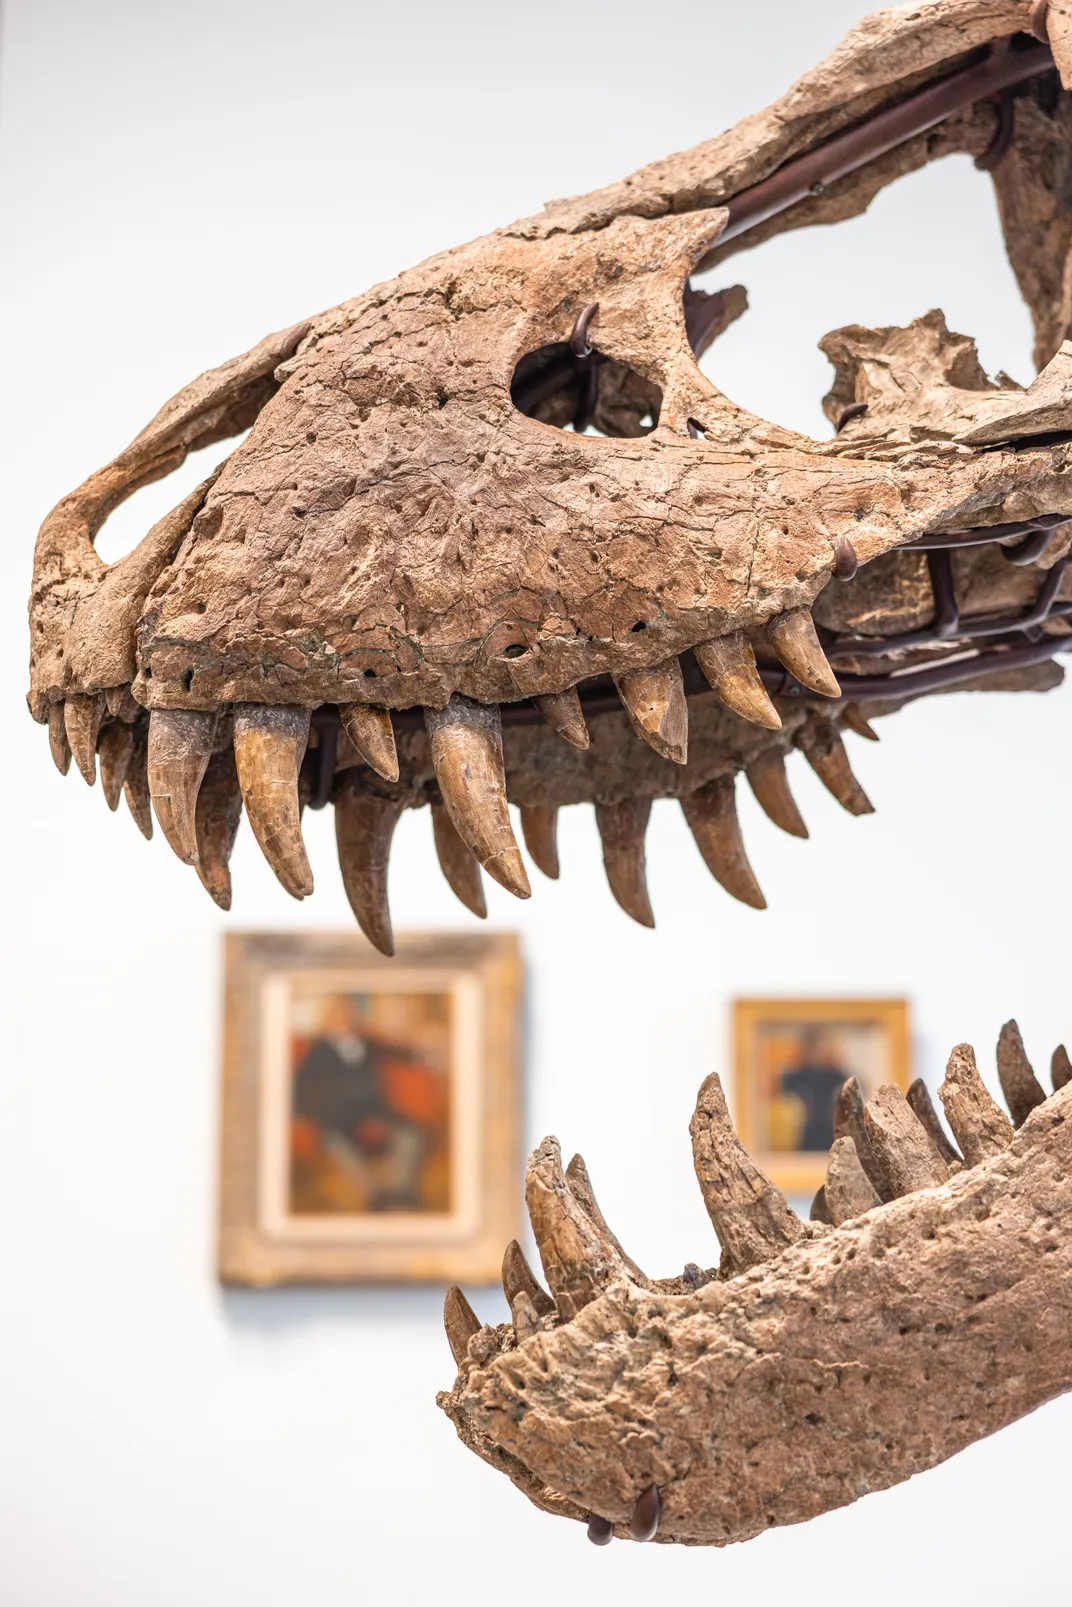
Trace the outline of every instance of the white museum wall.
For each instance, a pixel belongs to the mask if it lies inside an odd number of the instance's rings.
[[[5,526],[0,653],[6,859],[0,1147],[0,1599],[6,1607],[287,1607],[304,1600],[543,1602],[549,1589],[640,1604],[655,1590],[698,1589],[719,1600],[806,1607],[863,1588],[871,1604],[1062,1599],[1069,1402],[1060,1402],[922,1478],[813,1523],[722,1552],[588,1545],[580,1529],[536,1514],[501,1478],[461,1450],[433,1398],[453,1375],[440,1321],[441,1289],[222,1292],[212,1276],[221,936],[228,927],[349,927],[327,814],[307,818],[317,895],[294,906],[241,833],[233,916],[222,917],[158,836],[150,846],[74,774],[61,781],[25,711],[25,601],[34,529],[55,500],[116,451],[181,383],[259,338],[435,251],[713,134],[777,94],[867,8],[856,0],[671,8],[642,5],[367,4],[6,0],[2,44]],[[657,936],[628,923],[606,892],[590,810],[569,810],[561,823],[563,878],[520,906],[489,884],[490,924],[520,930],[529,966],[527,1142],[553,1131],[586,1155],[606,1212],[640,1263],[662,1273],[715,1253],[691,1168],[686,1126],[702,1076],[728,1067],[727,1003],[736,992],[909,995],[918,1068],[934,1086],[953,1042],[972,1039],[989,1069],[999,1024],[1014,1012],[1040,1061],[1072,1026],[1066,974],[1070,877],[1065,856],[1072,696],[963,696],[935,699],[884,722],[880,747],[848,739],[877,815],[850,820],[797,758],[791,772],[812,840],[781,837],[742,790],[743,828],[771,909],[761,916],[732,902],[707,876],[675,806],[656,805],[648,843]],[[853,224],[782,239],[718,277],[749,285],[753,310],[715,348],[707,367],[728,393],[771,416],[826,435],[818,405],[829,371],[814,342],[837,324],[899,322],[940,304],[954,327],[979,335],[985,365],[1028,378],[1030,335],[1001,247],[988,182],[958,158],[902,183]],[[399,828],[390,875],[395,928],[473,926],[438,875],[426,816],[410,815]],[[122,509],[101,544],[116,557],[204,471],[197,463]],[[480,1289],[473,1303],[494,1317],[502,1295]]]

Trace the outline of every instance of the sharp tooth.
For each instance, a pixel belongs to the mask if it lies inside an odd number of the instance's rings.
[[[622,909],[641,925],[652,928],[655,924],[647,890],[644,839],[651,806],[651,799],[629,799],[617,804],[595,804],[595,814],[602,845],[603,859],[609,885],[614,897]]]
[[[1000,1083],[1014,1126],[1019,1128],[1034,1109],[1045,1102],[1046,1095],[1035,1075],[1026,1054],[1018,1026],[1014,1019],[1003,1024],[997,1046],[997,1066]]]
[[[354,914],[363,933],[378,950],[388,956],[394,955],[394,947],[387,893],[387,875],[391,840],[402,810],[402,803],[344,788],[335,795],[335,821],[338,855],[345,891]]]
[[[780,729],[782,722],[764,686],[757,667],[751,642],[743,632],[733,632],[693,648],[694,656],[702,672],[724,704],[744,719],[768,729]]]
[[[234,709],[234,746],[237,771],[247,816],[262,851],[280,882],[294,898],[304,898],[313,891],[313,879],[300,828],[298,777],[309,736],[310,710],[239,703]]]
[[[114,721],[104,729],[99,746],[99,760],[101,784],[108,807],[114,812],[117,808],[124,784],[134,745],[134,735],[132,727],[121,721]]]
[[[458,834],[444,805],[432,804],[431,810],[434,838],[439,864],[449,885],[458,898],[473,914],[482,919],[486,918],[487,910],[479,863],[475,856]]]
[[[1072,1079],[1072,1063],[1064,1044],[1060,1044],[1054,1051],[1051,1060],[1051,1079],[1053,1088],[1056,1093]]]
[[[962,1158],[947,1136],[924,1082],[918,1077],[908,1089],[906,1097],[908,1104],[931,1138],[943,1160],[950,1166],[962,1164]]]
[[[841,689],[819,641],[810,610],[806,607],[800,607],[774,617],[767,624],[767,633],[773,649],[784,666],[802,685],[819,694],[834,698],[841,697]]]
[[[846,1137],[851,1139],[861,1164],[870,1182],[884,1200],[892,1197],[883,1193],[884,1177],[872,1151],[864,1114],[864,1104],[857,1079],[851,1076],[843,1085],[836,1099],[833,1124],[835,1139]]]
[[[804,1227],[780,1192],[758,1168],[736,1135],[717,1074],[710,1074],[701,1087],[690,1126],[695,1172],[727,1265],[736,1273],[772,1258],[803,1235]]]
[[[514,1329],[517,1342],[522,1344],[540,1331],[540,1319],[533,1303],[524,1290],[519,1290],[510,1303]]]
[[[824,1185],[824,1193],[830,1217],[835,1226],[853,1220],[882,1203],[860,1161],[855,1144],[849,1136],[835,1139],[830,1151]]]
[[[630,1536],[636,1541],[645,1542],[652,1540],[657,1532],[659,1526],[661,1502],[658,1487],[653,1483],[636,1500],[630,1520],[629,1527]]]
[[[561,693],[544,695],[534,698],[535,705],[543,718],[568,744],[585,751],[590,746],[590,735],[584,717],[577,688],[573,687]]]
[[[53,760],[61,775],[67,775],[70,766],[72,755],[65,727],[64,701],[50,703],[48,713],[48,728],[50,749]]]
[[[502,1280],[504,1292],[508,1302],[512,1305],[514,1298],[519,1291],[527,1295],[538,1315],[546,1315],[555,1309],[555,1303],[538,1282],[516,1240],[511,1240],[504,1255],[502,1266]]]
[[[232,890],[229,863],[242,811],[242,796],[232,747],[228,746],[212,755],[198,793],[195,811],[195,829],[198,852],[197,873],[202,884],[219,907],[225,911],[231,908]]]
[[[933,1141],[911,1109],[900,1090],[890,1085],[879,1089],[865,1107],[865,1121],[873,1155],[886,1185],[880,1191],[884,1198],[897,1198],[927,1187],[937,1186],[949,1179],[949,1168],[940,1156]]]
[[[827,1201],[824,1184],[820,1186],[813,1197],[809,1213],[809,1220],[821,1222],[827,1225],[834,1225]]]
[[[168,842],[183,863],[194,865],[197,860],[195,814],[197,794],[212,752],[218,721],[218,711],[158,710],[150,712],[148,743],[148,768],[149,786],[154,812]]]
[[[444,1304],[444,1327],[455,1364],[460,1367],[467,1354],[469,1340],[482,1326],[463,1292],[454,1284],[447,1289]]]
[[[609,1248],[565,1181],[557,1139],[547,1137],[529,1159],[526,1181],[526,1203],[545,1275],[561,1319],[568,1323],[613,1280],[631,1277],[626,1263]]]
[[[425,709],[425,719],[430,739],[433,766],[445,806],[458,833],[490,875],[516,897],[530,897],[531,888],[509,819],[502,749],[500,712],[497,706],[480,705],[455,693],[443,710]]]
[[[124,795],[131,815],[145,839],[150,840],[153,834],[153,820],[147,768],[147,720],[141,719],[134,729],[134,748],[128,764],[124,788]]]
[[[66,734],[76,765],[88,785],[93,786],[96,776],[96,744],[105,707],[103,693],[90,695],[72,695],[67,697],[64,704],[64,718]]]
[[[565,1171],[567,1185],[605,1243],[605,1252],[609,1258],[619,1258],[626,1267],[632,1280],[642,1287],[650,1287],[650,1281],[637,1264],[625,1251],[606,1221],[595,1197],[585,1163],[581,1154],[575,1154]]]
[[[717,778],[693,792],[683,795],[680,800],[683,813],[706,865],[714,878],[734,897],[756,909],[766,909],[766,901],[747,860],[735,806],[734,779],[730,776]]]
[[[539,869],[550,879],[558,879],[560,871],[556,837],[558,808],[554,806],[533,805],[520,807],[520,815],[524,841],[531,857]]]
[[[881,739],[862,712],[857,704],[850,702],[844,705],[840,716],[842,725],[851,730],[856,734],[870,741],[877,742]]]
[[[828,790],[847,811],[855,816],[871,814],[875,810],[852,772],[845,746],[835,727],[827,721],[808,720],[797,734],[796,741],[812,768]]]
[[[604,1546],[610,1543],[614,1536],[613,1524],[608,1520],[595,1514],[590,1514],[587,1523],[587,1537],[590,1542],[598,1546]]]
[[[939,1093],[947,1119],[968,1168],[985,1159],[1002,1153],[1013,1140],[1013,1127],[1006,1114],[991,1097],[978,1072],[973,1047],[966,1043],[953,1048]]]
[[[615,686],[634,731],[662,757],[682,765],[687,761],[688,715],[680,661],[675,657],[648,669],[634,670],[614,677]]]
[[[746,776],[757,800],[770,820],[784,831],[796,837],[806,839],[809,833],[790,791],[786,774],[784,754],[776,750],[772,750],[756,760],[746,768]]]
[[[365,763],[384,779],[391,783],[398,782],[399,766],[393,726],[389,710],[365,704],[354,703],[339,706],[340,719],[346,735]]]

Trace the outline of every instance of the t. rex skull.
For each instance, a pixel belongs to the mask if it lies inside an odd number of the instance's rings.
[[[431,801],[447,879],[480,912],[479,864],[517,895],[530,891],[506,806],[517,801],[537,864],[554,870],[554,809],[573,800],[596,801],[613,889],[632,915],[651,922],[643,876],[643,830],[653,797],[678,795],[712,869],[753,903],[761,901],[735,831],[733,774],[745,768],[774,818],[800,831],[780,762],[797,744],[851,810],[869,807],[849,772],[838,728],[942,685],[1053,685],[1072,600],[1065,568],[1072,514],[1069,267],[1072,221],[1064,202],[1071,110],[1053,63],[1072,59],[1061,12],[1049,48],[1023,30],[1043,23],[1021,0],[940,0],[869,19],[780,102],[711,142],[443,255],[261,344],[181,391],[119,457],[59,504],[41,527],[31,603],[31,713],[49,726],[55,760],[94,780],[96,751],[111,806],[123,788],[146,835],[153,810],[171,845],[224,905],[231,898],[227,860],[243,804],[273,869],[296,898],[313,890],[299,822],[302,804],[335,803],[344,880],[366,933],[390,950],[384,878],[391,829],[402,807]],[[739,286],[708,297],[689,280],[779,229],[836,221],[859,211],[891,179],[953,151],[991,168],[1013,265],[1035,320],[1041,374],[1028,390],[982,373],[972,344],[931,312],[904,330],[840,329],[824,342],[837,374],[826,405],[838,434],[823,443],[757,418],[729,400],[697,368],[697,354],[745,305]],[[92,538],[115,504],[201,447],[250,429],[218,470],[112,567],[97,558]]]

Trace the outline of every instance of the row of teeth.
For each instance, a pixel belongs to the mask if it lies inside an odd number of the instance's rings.
[[[300,769],[310,737],[311,710],[240,703],[232,708],[233,743],[226,743],[222,711],[152,710],[146,736],[140,708],[125,687],[104,694],[72,696],[49,707],[50,744],[56,764],[65,774],[73,757],[86,782],[94,783],[98,751],[102,786],[111,809],[123,791],[143,835],[151,836],[153,814],[178,858],[195,869],[220,907],[231,907],[230,857],[243,805],[261,849],[282,885],[299,900],[313,892],[313,877],[301,831]],[[454,694],[444,709],[423,711],[441,802],[431,807],[439,863],[452,890],[475,915],[487,914],[479,866],[514,896],[527,898],[531,887],[508,813],[500,709]],[[394,953],[386,884],[390,842],[404,803],[342,786],[335,794],[337,844],[345,889],[362,931],[382,953]],[[766,903],[747,859],[736,812],[733,778],[712,780],[681,799],[683,812],[710,872],[731,895],[758,909]],[[626,672],[615,679],[619,697],[636,734],[667,760],[686,764],[689,710],[677,657],[652,668]],[[646,883],[645,837],[651,799],[595,804],[609,886],[620,907],[645,927],[655,925]],[[749,639],[739,631],[695,648],[696,661],[723,702],[740,716],[775,731],[782,720],[764,688]],[[774,619],[767,634],[785,667],[808,689],[835,699],[840,691],[805,608]],[[398,782],[399,765],[391,714],[384,708],[354,703],[339,708],[343,732],[361,760],[388,783]],[[833,722],[810,723],[799,739],[809,761],[832,794],[853,814],[871,812]],[[796,837],[808,834],[788,787],[783,754],[772,749],[746,771],[760,804],[774,823]],[[551,879],[559,875],[556,807],[521,807],[522,833],[535,864]],[[543,718],[568,744],[586,750],[590,739],[577,689],[535,699]],[[866,721],[850,705],[841,718],[860,734],[875,738]]]
[[[497,1327],[482,1324],[460,1288],[452,1285],[445,1298],[443,1324],[461,1381],[506,1353],[569,1322],[614,1282],[622,1280],[663,1293],[689,1295],[714,1280],[724,1281],[772,1259],[799,1240],[823,1235],[896,1198],[945,1183],[952,1175],[1003,1153],[1015,1131],[1047,1097],[1028,1060],[1016,1021],[1004,1025],[997,1046],[998,1075],[1012,1120],[992,1098],[980,1076],[972,1047],[964,1043],[953,1049],[939,1094],[956,1144],[950,1140],[921,1079],[905,1095],[893,1086],[883,1087],[865,1104],[855,1077],[846,1082],[838,1099],[825,1181],[813,1201],[810,1224],[802,1221],[749,1155],[735,1133],[718,1075],[711,1075],[701,1087],[690,1128],[695,1172],[722,1251],[719,1267],[704,1269],[690,1262],[678,1278],[653,1281],[628,1257],[597,1204],[583,1158],[578,1155],[563,1170],[558,1140],[548,1137],[529,1157],[525,1201],[548,1288],[540,1284],[515,1240],[506,1248],[501,1280],[513,1320]],[[599,1514],[588,1515],[588,1538],[601,1546],[617,1535],[648,1541],[658,1530],[661,1503],[659,1487],[650,1484],[637,1493],[628,1523],[616,1525]],[[1051,1058],[1053,1092],[1072,1080],[1072,1062],[1061,1044]]]

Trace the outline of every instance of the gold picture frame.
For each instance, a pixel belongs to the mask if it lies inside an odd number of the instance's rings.
[[[823,1183],[832,1129],[832,1113],[838,1090],[847,1076],[856,1075],[866,1100],[881,1084],[891,1083],[906,1092],[912,1080],[908,1004],[904,998],[850,999],[739,998],[733,1004],[735,1123],[743,1144],[775,1185],[788,1193],[811,1194]]]
[[[226,936],[218,1252],[219,1277],[226,1283],[249,1285],[419,1281],[496,1282],[504,1247],[520,1230],[520,1026],[522,967],[515,935],[409,934],[397,938],[395,958],[387,960],[356,934],[234,933]]]

